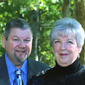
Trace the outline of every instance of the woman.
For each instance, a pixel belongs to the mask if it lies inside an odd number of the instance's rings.
[[[85,33],[80,23],[74,19],[70,18],[63,18],[59,20],[58,20],[54,26],[54,27],[51,32],[50,35],[50,45],[51,43],[53,53],[56,59],[56,66],[53,68],[52,68],[49,70],[44,74],[40,76],[34,78],[30,81],[30,85],[85,85],[85,69],[83,65],[81,65],[78,59],[80,57],[79,55],[81,51],[84,44],[85,37]]]

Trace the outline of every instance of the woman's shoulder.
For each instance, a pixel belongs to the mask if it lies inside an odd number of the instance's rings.
[[[85,66],[83,66],[79,71],[78,73],[83,76],[85,76]]]

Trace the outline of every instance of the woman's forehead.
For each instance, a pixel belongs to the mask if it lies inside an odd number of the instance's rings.
[[[59,31],[61,32],[56,32],[54,36],[55,39],[58,39],[59,37],[66,38],[74,39],[75,38],[75,34],[72,32],[67,32]]]
[[[61,36],[59,35],[63,36],[67,36],[72,35],[74,36],[75,35],[75,31],[71,29],[67,30],[69,29],[64,29],[66,30],[59,30],[55,31],[55,33],[58,37],[58,35]]]

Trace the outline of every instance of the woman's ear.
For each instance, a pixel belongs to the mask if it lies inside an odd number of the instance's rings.
[[[82,50],[82,46],[79,46],[78,49],[79,54],[80,54]]]
[[[5,48],[6,40],[4,36],[2,36],[2,47]]]
[[[54,54],[54,50],[52,46],[52,51]]]

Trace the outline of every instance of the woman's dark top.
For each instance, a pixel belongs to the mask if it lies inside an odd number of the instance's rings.
[[[73,64],[67,67],[63,67],[59,66],[56,62],[56,66],[53,68],[52,68],[45,73],[45,74],[35,77],[30,81],[28,85],[85,85],[85,69],[83,65],[81,65],[79,61],[78,62],[78,58]]]

